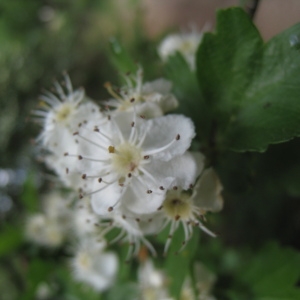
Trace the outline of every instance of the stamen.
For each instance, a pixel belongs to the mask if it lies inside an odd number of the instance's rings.
[[[112,124],[114,125],[118,135],[121,142],[122,143],[124,143],[125,140],[121,131],[119,127],[115,121],[114,119],[111,119]]]
[[[80,155],[68,154],[69,153],[65,154],[65,156],[76,157],[80,160],[81,160],[85,159],[86,160],[105,163],[106,162],[108,162],[108,160],[104,160],[96,159],[85,156]]]
[[[61,86],[57,81],[54,82],[54,86],[56,90],[56,91],[61,99],[64,100],[67,98],[66,93],[65,95],[64,91]]]
[[[39,98],[44,101],[48,103],[50,103],[52,101],[53,101],[52,103],[55,104],[51,106],[61,105],[62,103],[58,97],[52,93],[48,91],[44,91],[44,95],[41,95]]]
[[[33,114],[37,116],[46,117],[48,114],[48,112],[40,110],[35,110],[34,109]]]
[[[101,131],[100,130],[97,126],[95,126],[94,131],[98,133],[105,138],[110,142],[112,143],[112,138],[111,138],[105,134]]]
[[[144,132],[143,132],[141,137],[139,137],[139,141],[137,145],[137,147],[141,147],[141,146],[143,143],[147,135],[148,131],[149,130],[144,130]],[[147,156],[149,155],[144,155]]]
[[[74,132],[73,135],[77,135],[82,139],[89,143],[98,147],[104,150],[106,150],[106,147],[95,142],[91,140],[86,138],[79,134],[79,132]]]
[[[69,94],[73,94],[73,89],[70,78],[69,77],[66,72],[64,75],[67,91],[68,89]],[[74,100],[73,98],[72,100]]]
[[[136,238],[135,239],[135,250],[133,254],[133,256],[137,256],[140,250],[141,244],[140,240]]]
[[[129,241],[129,246],[125,261],[127,263],[129,263],[130,259],[133,255],[134,249],[134,244],[132,240],[132,237]]]
[[[115,153],[115,147],[113,146],[109,146],[108,148],[108,152],[111,153]]]
[[[141,240],[145,245],[150,252],[151,252],[152,256],[156,257],[157,255],[155,248],[153,246],[146,238],[142,237],[141,236]]]
[[[199,226],[199,228],[209,235],[213,237],[217,237],[218,236],[207,228],[199,221],[199,223],[194,224],[197,226]]]
[[[109,244],[113,244],[118,241],[126,235],[126,232],[122,229],[120,232],[113,240],[109,241]]]
[[[141,171],[152,180],[152,181],[155,187],[156,185],[157,187],[158,183],[157,180],[153,177],[154,176],[147,171],[147,170],[140,166],[139,169]]]
[[[156,149],[150,150],[143,154],[146,155],[151,155],[159,153],[165,150],[175,143],[177,141],[178,141],[177,137],[170,142],[164,146],[161,147]]]
[[[107,90],[109,93],[110,94],[115,98],[119,100],[123,101],[122,97],[119,95],[114,91],[110,82],[106,82],[104,85],[104,86]]]

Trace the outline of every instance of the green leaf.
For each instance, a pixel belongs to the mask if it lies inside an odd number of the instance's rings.
[[[23,191],[21,196],[21,200],[28,212],[33,213],[37,211],[38,210],[38,206],[39,200],[37,189],[35,185],[35,178],[34,173],[30,173],[27,177],[25,182],[23,186]]]
[[[300,61],[299,47],[300,43],[300,24],[296,25],[275,37],[265,44],[247,14],[241,8],[231,8],[218,12],[216,34],[210,33],[205,34],[197,52],[197,74],[200,87],[204,97],[204,101],[210,116],[210,126],[214,128],[214,136],[211,137],[219,148],[228,148],[238,151],[264,151],[269,144],[283,142],[300,135],[300,118],[299,114],[300,106],[300,77],[299,73]],[[199,112],[199,117],[207,117],[207,111]]]
[[[274,243],[269,243],[255,258],[246,265],[241,275],[241,279],[250,286],[257,297],[256,299],[267,300],[271,300],[279,299],[283,300],[294,299],[300,299],[300,289],[296,288],[296,284],[300,278],[300,253],[290,248],[282,248]]]
[[[182,226],[181,226],[174,235],[172,241],[170,248],[167,254],[167,257],[165,263],[165,269],[168,276],[170,280],[170,284],[169,289],[171,294],[175,299],[179,299],[180,294],[183,283],[189,273],[199,242],[199,231],[195,230],[191,239],[186,246],[180,253],[176,254],[182,245],[184,238],[184,234]]]
[[[20,246],[23,241],[23,234],[21,228],[17,227],[10,227],[6,226],[8,227],[3,228],[1,233],[0,231],[0,241],[1,239],[0,248],[0,257],[9,254],[15,249],[19,246]]]
[[[107,293],[106,300],[127,300],[138,299],[138,291],[137,285],[135,285],[132,283],[129,283],[125,284],[115,284]]]
[[[116,38],[112,37],[110,40],[110,53],[109,53],[112,64],[113,64],[119,73],[125,74],[129,72],[131,72],[135,73],[138,67],[137,65],[126,50],[123,47],[120,43]]]
[[[52,262],[36,258],[29,263],[27,275],[27,287],[26,291],[22,297],[23,300],[27,300],[34,299],[38,285],[43,282],[47,281],[50,275],[53,271],[55,267],[55,266],[54,262]]]

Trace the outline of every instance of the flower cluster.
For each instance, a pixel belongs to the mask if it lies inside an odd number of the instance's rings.
[[[195,136],[195,129],[192,120],[180,114],[164,114],[177,107],[178,101],[171,92],[171,83],[164,79],[143,83],[143,71],[139,68],[136,75],[126,75],[126,86],[117,89],[109,83],[104,84],[112,98],[102,102],[100,106],[88,99],[82,89],[74,91],[67,75],[63,84],[55,83],[56,92],[43,94],[40,108],[34,112],[42,126],[42,131],[38,138],[41,147],[46,150],[45,162],[58,176],[63,186],[79,193],[77,199],[70,206],[72,210],[72,228],[80,245],[73,264],[77,278],[87,281],[99,291],[108,285],[102,280],[102,285],[97,285],[96,273],[102,268],[102,262],[109,260],[115,271],[117,264],[114,257],[109,253],[97,262],[94,261],[96,252],[102,252],[106,244],[106,234],[114,228],[118,228],[120,233],[111,241],[127,241],[130,246],[127,257],[138,254],[141,244],[145,245],[154,256],[157,252],[145,236],[157,234],[169,225],[169,233],[163,253],[167,253],[173,234],[179,226],[183,227],[185,235],[182,248],[191,237],[194,227],[198,227],[210,235],[216,236],[202,224],[207,211],[217,212],[222,209],[221,184],[213,169],[204,170],[204,156],[199,152],[188,151]],[[95,244],[96,239],[100,244]]]

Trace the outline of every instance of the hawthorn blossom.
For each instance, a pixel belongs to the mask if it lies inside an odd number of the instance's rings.
[[[42,197],[43,207],[43,212],[34,214],[28,217],[25,224],[25,234],[28,239],[40,245],[44,246],[53,247],[57,247],[61,245],[66,239],[70,229],[71,211],[69,206],[70,202],[68,198],[66,200],[60,193],[56,192],[52,192]]]
[[[205,265],[200,262],[196,262],[194,266],[195,272],[195,280],[196,286],[198,293],[198,299],[201,300],[216,300],[216,299],[211,293],[211,291],[216,281],[216,275],[209,270]]]
[[[81,201],[77,203],[74,209],[72,217],[72,224],[75,235],[80,239],[84,239],[94,237],[95,237],[96,240],[97,235],[99,232],[98,224],[100,220],[98,215],[95,214],[92,209],[90,205],[90,199],[88,198],[87,197],[86,201]]]
[[[214,233],[205,227],[200,219],[204,219],[205,213],[208,211],[213,212],[217,212],[221,210],[223,206],[223,200],[221,194],[222,186],[214,170],[212,168],[205,170],[193,189],[192,194],[183,189],[171,190],[167,192],[166,197],[162,205],[157,209],[161,212],[165,219],[165,223],[163,228],[169,224],[170,224],[170,232],[167,241],[165,245],[164,254],[166,254],[170,245],[174,233],[180,224],[183,226],[185,238],[182,248],[179,251],[183,249],[187,241],[191,238],[193,231],[193,227],[198,227],[212,237],[217,237]]]
[[[119,89],[114,89],[110,83],[106,83],[105,86],[113,98],[105,103],[109,106],[115,108],[114,113],[121,113],[125,111],[133,111],[132,101],[134,100],[135,104],[134,108],[138,114],[143,115],[148,118],[161,116],[165,113],[174,109],[178,106],[178,102],[174,95],[170,93],[172,87],[172,83],[165,79],[161,78],[151,82],[147,82],[143,84],[143,72],[141,68],[139,68],[135,77],[128,75],[124,76],[127,82],[127,85]]]
[[[44,159],[47,165],[56,172],[67,187],[78,187],[79,183],[79,178],[75,163],[71,165],[69,160],[67,167],[63,155],[64,153],[71,150],[75,153],[77,148],[77,141],[73,134],[78,127],[94,120],[105,122],[105,117],[100,111],[99,107],[91,101],[86,100],[84,90],[80,89],[74,91],[69,77],[66,73],[65,76],[65,82],[61,85],[57,82],[54,83],[55,92],[46,92],[40,96],[40,108],[33,113],[38,117],[38,121],[42,126],[42,131],[37,139],[48,152]],[[64,175],[71,174],[68,176]]]
[[[174,299],[170,297],[168,290],[168,279],[166,275],[162,270],[156,269],[154,265],[152,260],[148,259],[142,263],[138,270],[138,278],[140,294],[141,299],[146,300],[156,300],[158,299],[171,300]]]
[[[93,241],[86,241],[80,245],[72,261],[72,265],[75,279],[81,282],[85,282],[87,284],[91,286],[98,291],[103,291],[107,289],[113,285],[118,269],[118,260],[116,255],[112,252],[104,252],[105,245],[105,241],[96,242],[92,240]]]
[[[45,214],[39,213],[40,214],[35,214],[28,217],[26,221],[25,228],[25,235],[27,239],[39,245],[48,247],[53,248],[61,246],[65,239],[65,233],[64,229],[59,226],[55,219],[48,218]]]
[[[76,121],[78,112],[78,108],[84,99],[84,90],[81,89],[74,91],[69,77],[65,73],[65,79],[64,83],[66,90],[57,82],[54,83],[55,90],[53,93],[46,91],[40,97],[40,108],[34,112],[34,115],[41,118],[39,120],[43,127],[42,132],[38,139],[42,140],[42,144],[52,151],[59,145],[61,141],[65,141],[65,139],[70,137],[69,129]]]
[[[195,135],[193,123],[190,119],[181,115],[170,115],[148,120],[139,117],[134,113],[121,118],[111,117],[109,123],[97,127],[92,131],[83,128],[74,133],[78,140],[78,153],[65,153],[66,159],[75,157],[79,159],[78,168],[82,174],[82,179],[86,182],[80,197],[91,196],[91,203],[94,210],[97,214],[104,216],[122,203],[131,213],[142,214],[148,214],[154,212],[164,199],[166,191],[175,180],[186,189],[195,179],[197,175],[196,163],[192,157],[184,155]],[[191,166],[187,179],[180,174],[188,172],[179,169],[182,165],[182,159]],[[132,116],[131,121],[126,117]]]
[[[152,244],[148,240],[146,236],[156,234],[158,233],[158,228],[162,226],[163,218],[157,219],[157,213],[138,215],[131,212],[125,207],[120,205],[109,214],[106,219],[104,216],[102,222],[99,222],[99,226],[103,228],[100,232],[102,237],[113,229],[119,229],[118,234],[109,241],[109,245],[118,242],[124,244],[128,244],[129,246],[126,258],[126,261],[139,254],[142,245],[146,246],[146,247],[150,252],[153,256],[156,256],[156,251]]]
[[[177,51],[181,53],[188,63],[191,69],[194,70],[195,68],[195,57],[196,51],[201,41],[202,37],[202,33],[195,31],[188,33],[174,34],[168,35],[160,44],[158,48],[158,53],[160,57],[163,61],[167,61],[169,57],[177,52]]]

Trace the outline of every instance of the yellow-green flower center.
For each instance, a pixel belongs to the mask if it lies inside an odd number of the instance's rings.
[[[55,120],[60,123],[65,122],[69,119],[69,116],[73,113],[74,109],[74,106],[72,104],[68,103],[63,103],[56,112],[55,116]]]
[[[137,169],[142,159],[142,154],[141,149],[127,142],[115,148],[112,146],[109,147],[109,152],[112,153],[112,165],[114,169],[120,176],[124,176],[124,177],[133,172]]]
[[[163,204],[163,208],[166,215],[170,218],[177,220],[179,219],[188,221],[192,216],[193,215],[192,208],[192,203],[189,195],[182,194],[176,193],[176,194],[171,191],[169,193]]]

